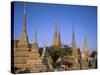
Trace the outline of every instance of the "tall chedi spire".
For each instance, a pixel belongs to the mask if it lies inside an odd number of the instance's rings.
[[[21,71],[19,70],[26,70],[27,68],[27,62],[29,55],[28,54],[29,50],[28,43],[28,37],[26,31],[26,3],[24,3],[24,13],[23,11],[24,14],[23,19],[22,30],[18,43],[18,45],[15,52],[14,53],[14,67],[19,68],[21,69],[14,71],[17,73]]]
[[[85,37],[83,43],[83,47],[82,54],[82,58],[84,58],[88,59],[89,57],[89,49],[88,48],[86,36]]]
[[[75,39],[74,26],[73,24],[73,28],[72,37],[72,50],[73,48],[72,54],[76,59],[77,56],[77,49]]]
[[[55,48],[59,48],[61,44],[60,38],[60,34],[59,33],[61,32],[58,32],[58,25],[57,21],[55,21],[55,25],[54,34],[53,41],[53,45]]]
[[[27,46],[28,48],[28,37],[26,31],[26,3],[24,3],[24,13],[22,26],[22,30],[19,41],[18,45],[19,47],[23,47],[24,44],[26,48]]]
[[[48,62],[48,54],[46,48],[46,39],[44,39],[44,47],[42,52],[42,56],[40,57],[42,57],[42,61],[43,63],[46,67],[47,69],[49,67]]]
[[[24,3],[24,12],[23,21],[23,25],[22,32],[25,32],[26,34],[26,3]]]
[[[46,49],[46,37],[44,40],[44,46],[42,54],[41,58],[42,56],[42,61],[44,65],[45,65],[47,70],[52,70],[52,66],[51,63],[52,65],[52,60],[50,56],[48,55],[48,51]]]
[[[37,50],[38,48],[37,38],[36,31],[34,33],[34,38],[32,48],[32,50]]]
[[[30,50],[28,62],[27,64],[29,68],[29,69],[31,72],[35,72],[46,71],[46,67],[45,66],[42,62],[42,59],[40,57],[38,46],[36,34],[36,30],[34,33],[34,38],[31,51]]]
[[[42,58],[46,55],[47,57],[46,46],[46,39],[44,39],[44,46],[42,54]]]
[[[86,36],[84,38],[83,44],[82,57],[82,67],[84,68],[88,68],[89,60],[88,61],[89,57],[89,51],[87,43]]]
[[[74,25],[73,25],[72,38],[72,54],[75,60],[75,62],[73,66],[73,67],[77,68],[78,66],[78,58],[77,60],[78,56],[77,49],[75,39],[75,34],[74,29]]]

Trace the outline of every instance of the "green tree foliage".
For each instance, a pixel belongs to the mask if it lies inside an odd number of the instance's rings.
[[[51,56],[54,61],[56,61],[59,57],[68,56],[72,55],[72,48],[67,45],[63,45],[63,47],[58,49],[57,49],[53,47],[52,46],[47,48],[49,56]]]
[[[48,56],[51,56],[52,60],[54,60],[52,61],[52,65],[54,68],[58,68],[60,66],[60,63],[58,63],[56,62],[58,60],[59,57],[63,57],[63,56],[71,56],[72,55],[72,48],[70,46],[67,45],[63,45],[61,48],[55,48],[55,47],[51,46],[50,47],[46,47],[46,49],[48,53]],[[39,48],[39,53],[40,53],[40,56],[42,54],[43,48]],[[68,64],[71,64],[71,63],[68,63]],[[67,62],[66,62],[67,63]]]
[[[39,51],[40,57],[42,54],[43,48],[41,47],[40,46]]]
[[[61,50],[61,56],[71,56],[72,54],[72,48],[67,45],[63,45],[62,49]]]
[[[97,54],[97,51],[92,51],[90,55],[90,57],[94,58]]]
[[[52,46],[47,48],[49,56],[51,56],[51,57],[53,61],[52,65],[53,65],[54,68],[58,68],[60,65],[61,64],[56,62],[59,57],[67,56],[71,56],[72,54],[72,48],[67,45],[63,45],[62,48],[57,49],[53,47]]]

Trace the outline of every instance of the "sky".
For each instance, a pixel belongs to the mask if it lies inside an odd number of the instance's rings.
[[[76,46],[82,50],[83,43],[84,37],[85,35],[87,39],[87,41],[88,47],[90,51],[93,51],[96,47],[97,49],[97,7],[95,6],[86,6],[74,5],[60,4],[56,4],[38,3],[32,3],[28,2],[27,4],[26,2],[26,28],[28,36],[28,39],[29,43],[33,44],[34,34],[35,29],[37,32],[37,39],[39,47],[43,47],[44,39],[45,36],[46,38],[46,44],[47,46],[51,46],[52,44],[54,34],[54,30],[55,20],[57,21],[58,25],[58,30],[60,31],[60,35],[62,44],[69,45],[71,45],[72,39],[72,33],[73,25],[74,23],[74,28],[75,36]],[[24,3],[22,2],[14,2],[14,37],[15,39],[19,39],[21,31],[22,31],[22,20],[24,13]]]

